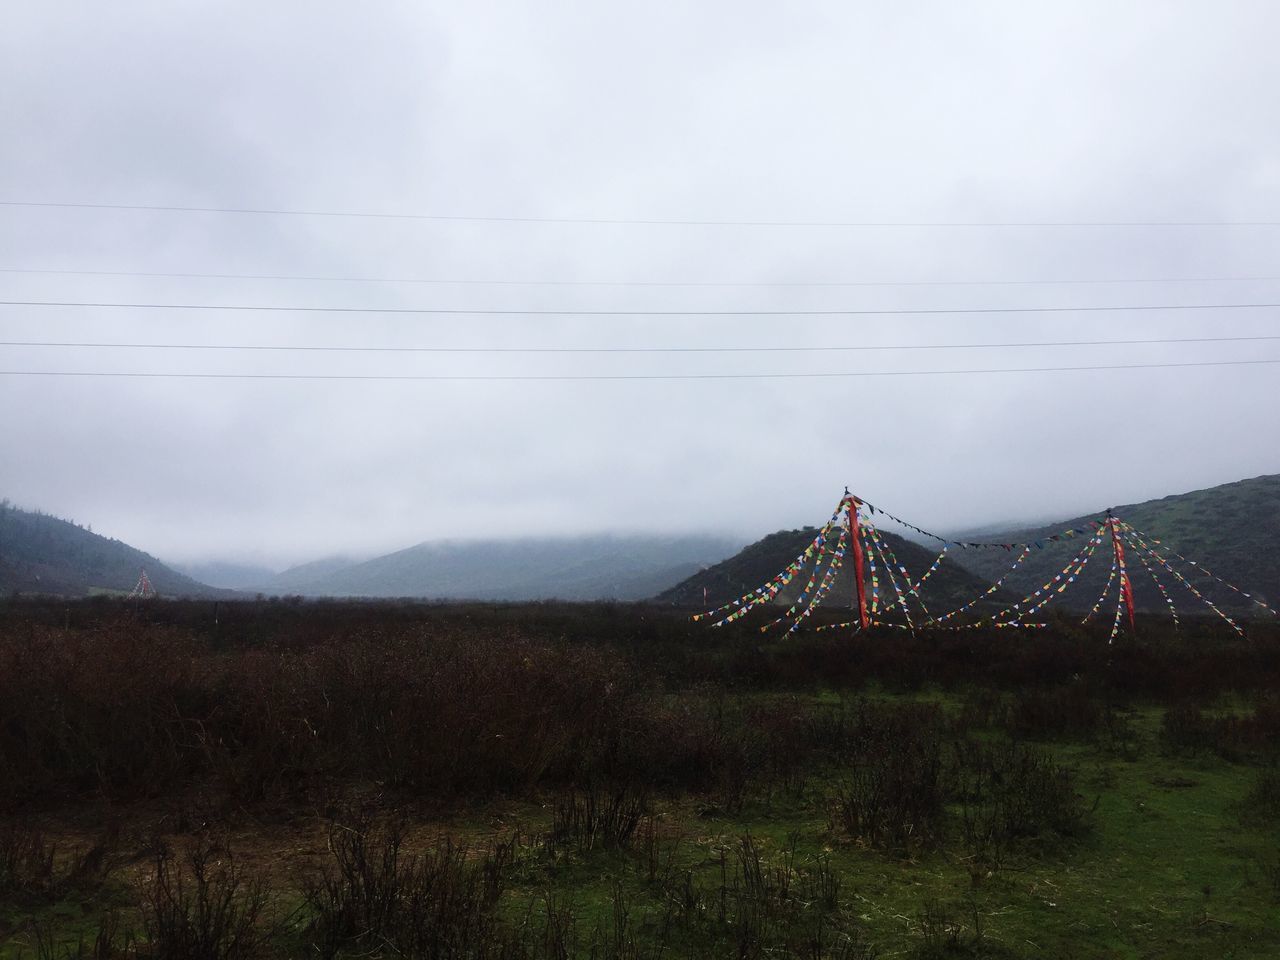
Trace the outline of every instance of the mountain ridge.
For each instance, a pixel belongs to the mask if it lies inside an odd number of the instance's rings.
[[[1114,514],[1147,536],[1162,541],[1161,552],[1173,560],[1171,550],[1198,562],[1221,578],[1276,608],[1280,591],[1280,475],[1264,475],[1113,508]],[[1035,550],[1009,583],[1030,591],[1048,579],[1083,545],[1080,539],[1056,544],[1054,549]],[[1033,543],[1065,528],[1085,526],[1105,515],[1106,507],[1097,512],[1036,527],[1013,527],[994,531],[989,539],[999,542]],[[1065,607],[1089,608],[1100,594],[1110,568],[1110,557],[1101,562],[1096,554],[1078,581],[1078,587],[1062,595]],[[1140,559],[1129,560],[1136,604],[1142,609],[1163,611],[1168,608]],[[1000,550],[969,550],[959,552],[957,560],[979,576],[991,578],[1008,568],[1008,559]],[[1222,607],[1238,611],[1257,607],[1203,576],[1192,581]],[[1203,609],[1201,603],[1157,564],[1155,569],[1180,610]],[[1109,543],[1103,543],[1098,552],[1110,551]]]
[[[779,573],[811,543],[819,528],[806,527],[793,530],[776,531],[748,545],[732,557],[701,571],[654,597],[655,602],[680,606],[714,608],[730,602],[767,582]],[[944,558],[922,593],[927,604],[937,607],[936,613],[945,613],[982,595],[991,584]],[[937,553],[897,534],[881,530],[880,534],[899,562],[909,570],[913,581],[921,577],[937,558]],[[846,563],[838,572],[831,586],[826,605],[849,604],[853,595],[852,564]],[[806,578],[800,577],[780,593],[774,602],[787,603],[792,602]],[[892,588],[886,576],[881,582],[882,597],[893,603]]]
[[[290,569],[260,588],[318,597],[419,597],[429,599],[515,600],[559,599],[564,600],[637,600],[648,597],[739,548],[740,541],[713,535],[652,535],[598,534],[575,537],[550,537],[515,539],[492,538],[466,541],[428,541],[363,561],[326,566],[326,560]]]
[[[157,593],[163,596],[209,597],[231,597],[234,593],[204,584],[171,568],[155,557],[119,540],[102,536],[76,524],[38,511],[23,510],[3,500],[0,504],[0,593],[51,595],[73,597],[90,595],[95,592],[128,593],[135,587],[143,568]]]

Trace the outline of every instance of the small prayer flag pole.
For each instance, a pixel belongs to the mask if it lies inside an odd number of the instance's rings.
[[[1117,531],[1117,521],[1109,508],[1106,513],[1106,523],[1111,535],[1115,560],[1120,583],[1121,602],[1125,605],[1132,634],[1136,636],[1136,630],[1133,595],[1131,582],[1127,572],[1124,549]]]
[[[858,514],[861,502],[849,493],[846,486],[845,503],[853,552],[855,589],[854,606],[858,610],[861,629],[866,630],[870,625],[864,587],[864,552],[859,523]]]

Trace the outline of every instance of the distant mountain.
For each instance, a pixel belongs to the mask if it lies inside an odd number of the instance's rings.
[[[237,590],[247,589],[252,585],[265,582],[275,576],[275,571],[268,568],[251,565],[228,562],[211,561],[195,564],[172,564],[174,569],[202,583],[215,587]]]
[[[138,581],[140,572],[144,567],[152,584],[161,596],[215,596],[225,593],[168,568],[154,557],[120,541],[98,535],[73,523],[40,513],[18,509],[6,501],[0,504],[0,593],[33,593],[77,597],[99,592],[130,592]]]
[[[1115,514],[1183,556],[1194,559],[1222,578],[1275,607],[1280,599],[1280,475],[1268,475],[1136,504],[1115,506]],[[1085,542],[1078,538],[1036,550],[1008,583],[1030,593],[1059,571]],[[1091,606],[1103,588],[1111,565],[1110,544],[1104,544],[1086,568],[1077,586],[1063,595],[1064,604],[1078,608]],[[1088,527],[1105,513],[1105,508],[1090,516],[1065,519],[1041,527],[992,531],[984,540],[1031,543],[1065,528]],[[1006,552],[995,550],[958,551],[957,558],[976,574],[989,578],[999,576],[1011,563]],[[1164,602],[1139,560],[1129,561],[1137,606],[1152,610],[1165,610]],[[1206,577],[1193,577],[1191,581],[1217,604],[1238,612],[1253,606]],[[1202,606],[1162,568],[1155,569],[1181,611],[1203,610]]]
[[[264,590],[308,596],[411,597],[441,599],[524,600],[538,599],[589,600],[603,599],[638,600],[654,595],[737,549],[741,543],[715,536],[596,535],[571,538],[500,539],[468,542],[429,542],[360,563],[324,561],[286,571],[264,585]]]
[[[343,570],[357,565],[360,561],[346,557],[329,557],[298,565],[260,579],[247,582],[246,588],[254,592],[274,595],[307,594],[309,586]]]
[[[692,576],[656,596],[655,602],[702,608],[706,589],[705,603],[709,608],[722,605],[769,581],[801,553],[817,534],[816,527],[773,533],[748,546],[733,556]],[[980,596],[991,585],[945,558],[921,593],[930,610],[936,614],[948,612]],[[938,556],[936,552],[887,531],[880,531],[900,564],[906,567],[914,580],[922,576]],[[852,563],[847,559],[831,588],[828,605],[852,603]],[[779,595],[779,602],[790,602],[804,583],[799,578]],[[893,600],[892,587],[881,573],[882,594]]]

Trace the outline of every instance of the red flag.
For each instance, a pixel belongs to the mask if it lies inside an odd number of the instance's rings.
[[[850,495],[846,505],[854,557],[855,589],[855,605],[858,610],[861,629],[868,629],[870,625],[864,589],[864,555],[858,519],[859,501]]]

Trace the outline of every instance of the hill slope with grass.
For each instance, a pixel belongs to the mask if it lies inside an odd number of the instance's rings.
[[[748,546],[733,556],[693,575],[655,597],[655,602],[690,607],[703,607],[705,587],[707,605],[712,607],[724,604],[769,581],[805,549],[817,533],[817,528],[775,532]],[[990,584],[945,558],[922,592],[925,601],[936,614],[945,613],[979,596]],[[927,571],[938,554],[888,531],[881,532],[900,563],[917,579]],[[852,596],[851,563],[846,556],[846,563],[837,576],[826,605],[850,604]],[[791,602],[804,578],[799,578],[779,594],[779,602]],[[883,594],[892,600],[892,587],[882,576],[881,583]]]
[[[81,597],[100,592],[130,592],[138,580],[143,568],[161,596],[217,596],[225,593],[172,570],[156,558],[121,541],[101,536],[74,523],[38,512],[23,510],[5,502],[0,504],[0,594],[18,593]]]
[[[1144,533],[1161,541],[1163,546],[1194,560],[1227,581],[1267,602],[1273,609],[1280,605],[1280,475],[1267,475],[1140,503],[1114,506],[1114,513]],[[1033,553],[1011,581],[1029,592],[1060,570],[1085,541],[1079,539],[1047,546]],[[1110,548],[1107,542],[1086,567],[1078,588],[1064,594],[1064,602],[1076,608],[1087,608],[1097,599],[1110,569]],[[1041,527],[994,531],[983,538],[994,541],[1032,542],[1067,527],[1084,527],[1104,515],[1105,506],[1092,515],[1067,519]],[[975,573],[986,578],[998,577],[1010,561],[1002,551],[972,550],[961,552],[957,559]],[[1165,604],[1139,560],[1129,560],[1137,605],[1148,610],[1164,610]],[[1235,611],[1254,610],[1266,614],[1207,577],[1194,575],[1191,583],[1221,606]],[[1158,565],[1154,570],[1168,588],[1179,611],[1198,611],[1202,605]]]

